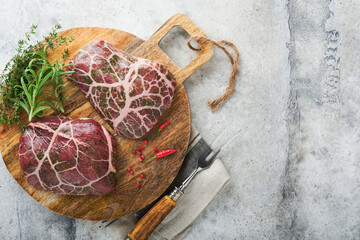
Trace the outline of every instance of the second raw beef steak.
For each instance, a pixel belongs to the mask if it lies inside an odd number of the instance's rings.
[[[172,74],[161,64],[144,59],[132,56],[118,49],[109,43],[103,40],[97,40],[87,45],[74,57],[72,61],[74,65],[71,70],[75,71],[72,77],[74,82],[78,85],[89,100],[94,108],[113,128],[119,134],[133,139],[143,137],[156,123],[162,114],[170,107],[176,86],[176,82]]]

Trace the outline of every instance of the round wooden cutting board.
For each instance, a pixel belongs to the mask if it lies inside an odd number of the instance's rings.
[[[175,65],[158,46],[159,41],[175,26],[181,26],[192,36],[205,36],[188,17],[182,14],[178,14],[170,18],[149,40],[144,41],[126,32],[114,29],[96,28],[79,28],[71,29],[61,32],[60,35],[68,37],[72,35],[75,39],[68,47],[71,59],[86,44],[99,39],[105,40],[135,56],[154,60],[167,66],[174,75],[178,84],[172,105],[160,119],[157,125],[144,137],[137,140],[127,139],[116,135],[111,127],[99,117],[81,91],[73,85],[67,82],[72,87],[67,89],[65,94],[70,94],[64,104],[65,113],[63,115],[73,119],[84,117],[92,118],[104,126],[116,137],[118,144],[118,150],[116,162],[116,190],[104,196],[83,196],[61,195],[46,191],[38,190],[28,184],[20,167],[18,159],[18,143],[21,132],[18,126],[0,126],[0,149],[5,163],[10,173],[29,195],[44,206],[57,213],[70,217],[89,220],[108,220],[130,214],[143,208],[159,197],[171,183],[177,174],[185,156],[189,140],[191,128],[190,112],[188,99],[182,82],[186,79],[202,65],[211,58],[213,52],[212,45],[205,43],[200,43],[202,50],[198,56],[185,68],[180,68]],[[140,162],[138,157],[131,154],[132,150],[141,145],[145,146],[143,153],[148,159],[154,155],[153,147],[160,149],[179,149],[176,153],[167,157],[147,162]],[[61,52],[66,47],[56,49],[56,51],[49,54],[49,60],[53,62],[61,57]],[[162,133],[161,138],[157,137],[158,126],[166,121],[172,122]],[[62,115],[58,112],[48,111],[45,115]],[[135,172],[131,175],[127,170],[129,166]],[[144,145],[144,138],[148,141],[148,145]],[[144,179],[139,177],[141,173],[145,175]],[[28,124],[24,115],[23,123]],[[137,187],[136,182],[141,183],[141,187]]]

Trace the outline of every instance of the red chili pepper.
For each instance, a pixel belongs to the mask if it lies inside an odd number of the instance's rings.
[[[172,149],[170,150],[164,150],[156,153],[155,156],[154,156],[151,158],[147,160],[147,162],[155,158],[159,158],[167,156],[176,152],[177,150]]]
[[[146,140],[144,140],[144,144],[147,144],[149,142]]]
[[[158,136],[160,136],[160,133],[165,126],[169,124],[170,124],[169,120],[168,122],[166,122],[160,126],[158,132]]]

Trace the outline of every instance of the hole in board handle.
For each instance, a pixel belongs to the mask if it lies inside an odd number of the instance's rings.
[[[170,31],[170,32],[165,35],[159,43],[159,46],[166,55],[180,68],[184,68],[197,56],[199,52],[193,51],[187,46],[187,42],[190,36],[183,28],[179,26],[174,26]],[[191,43],[194,48],[200,48],[196,41],[192,40]]]

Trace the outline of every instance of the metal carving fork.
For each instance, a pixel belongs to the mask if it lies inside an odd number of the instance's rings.
[[[176,205],[176,201],[184,194],[184,190],[195,176],[197,173],[210,167],[218,155],[240,132],[240,130],[235,133],[228,141],[219,148],[216,152],[210,153],[212,151],[210,147],[216,141],[225,133],[226,129],[201,153],[202,154],[198,157],[195,170],[191,173],[187,179],[182,183],[180,187],[175,187],[171,194],[165,196],[159,201],[140,219],[134,227],[128,234],[127,240],[143,240],[147,239],[156,228],[162,221],[171,211]]]

